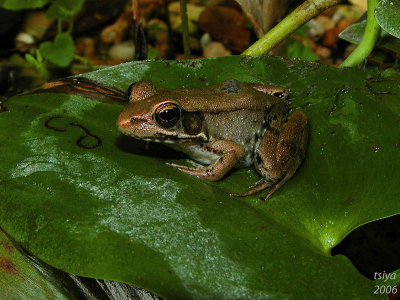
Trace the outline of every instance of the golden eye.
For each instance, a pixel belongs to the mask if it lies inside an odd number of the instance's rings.
[[[168,102],[170,103],[164,103],[157,107],[154,114],[154,118],[159,125],[164,128],[170,128],[174,126],[179,120],[181,115],[181,111],[179,106],[174,103]]]

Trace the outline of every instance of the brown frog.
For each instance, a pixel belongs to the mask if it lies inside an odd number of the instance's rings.
[[[299,110],[289,116],[289,104],[285,98],[287,94],[284,89],[266,85],[242,83],[231,78],[215,86],[183,89],[155,89],[151,81],[141,81],[132,86],[129,92],[129,104],[121,113],[117,122],[118,129],[124,134],[142,140],[159,142],[183,152],[191,158],[205,165],[199,168],[168,163],[166,164],[188,174],[214,181],[220,180],[233,168],[247,167],[253,163],[263,178],[249,187],[250,191],[239,194],[230,194],[236,196],[245,196],[257,193],[270,188],[265,200],[291,178],[304,159],[309,132],[309,124],[306,115]]]

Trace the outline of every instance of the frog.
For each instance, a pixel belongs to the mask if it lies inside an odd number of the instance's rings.
[[[248,191],[240,193],[233,193],[229,195],[241,197],[252,195],[268,190],[266,196],[261,199],[266,200],[293,176],[305,158],[309,134],[309,122],[305,113],[299,110],[289,114],[288,92],[283,88],[275,86],[255,83],[246,83],[233,79],[228,79],[218,84],[200,87],[172,89],[155,87],[151,81],[143,80],[131,85],[127,94],[129,103],[120,114],[117,121],[117,128],[122,134],[141,140],[161,143],[183,153],[201,165],[187,166],[168,162],[167,165],[188,174],[211,181],[219,181],[233,169],[248,167],[253,164],[262,178],[248,187]]]

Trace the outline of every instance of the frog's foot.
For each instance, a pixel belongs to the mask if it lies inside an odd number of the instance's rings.
[[[271,183],[269,183],[264,179],[262,179],[247,187],[252,190],[250,190],[246,192],[240,193],[231,193],[230,196],[241,197],[243,197],[256,194],[261,192],[267,189],[271,186]]]
[[[266,200],[286,182],[292,177],[304,158],[308,137],[308,122],[307,118],[303,112],[298,111],[291,115],[283,126],[283,128],[279,130],[272,128],[266,131],[255,156],[256,166],[263,177],[263,179],[250,186],[250,191],[239,194],[230,194],[233,196],[246,196],[258,193],[270,188],[267,195],[263,198]]]
[[[261,192],[269,188],[271,188],[268,193],[265,197],[260,197],[263,201],[267,201],[270,196],[276,191],[287,181],[291,178],[293,174],[289,172],[283,177],[277,181],[269,182],[265,179],[261,179],[248,187],[250,190],[246,192],[242,193],[231,193],[230,196],[241,197],[243,197],[253,195]]]
[[[252,189],[261,185],[264,183],[266,183],[266,180],[263,178],[259,180],[252,184],[248,186],[248,189]]]
[[[188,174],[201,178],[207,179],[213,181],[219,180],[234,167],[237,163],[244,155],[244,150],[242,146],[235,143],[231,141],[220,140],[210,144],[204,145],[204,150],[210,152],[216,153],[220,155],[214,164],[207,167],[200,168],[196,168],[179,165],[171,163],[167,163],[168,166],[176,168],[181,171]]]
[[[212,167],[201,168],[197,168],[189,167],[172,163],[166,163],[167,166],[175,168],[182,172],[201,178],[203,178],[208,179],[212,181],[216,181],[222,178],[223,175],[221,176],[214,171]]]

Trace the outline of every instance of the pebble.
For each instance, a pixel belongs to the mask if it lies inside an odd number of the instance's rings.
[[[226,48],[221,42],[213,41],[203,47],[203,53],[204,57],[211,57],[228,56],[232,54],[231,51]]]
[[[113,46],[109,49],[108,53],[111,59],[124,61],[128,61],[133,60],[135,53],[135,49],[134,45],[132,41],[127,41],[119,43]]]

